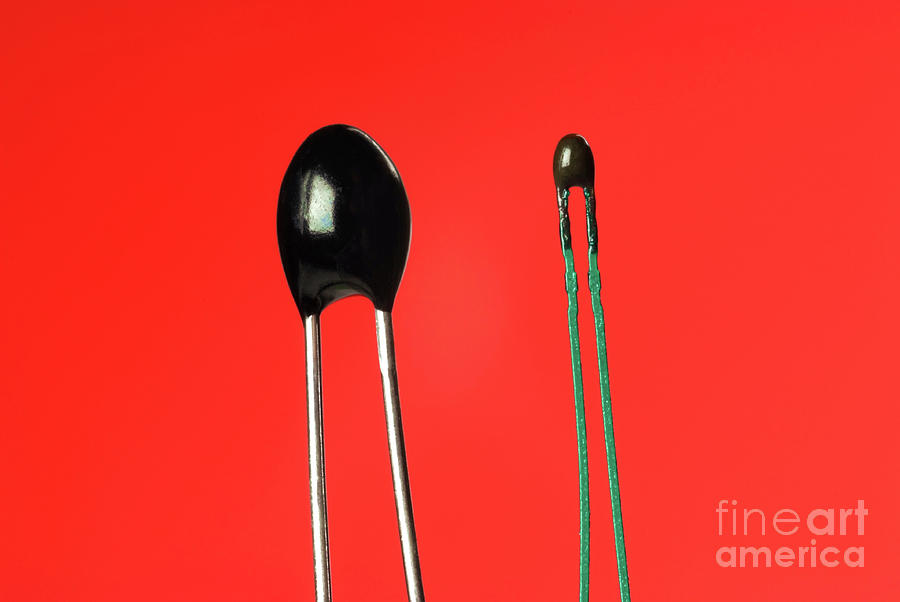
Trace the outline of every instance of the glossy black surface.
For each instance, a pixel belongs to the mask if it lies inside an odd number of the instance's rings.
[[[408,200],[400,177],[392,161],[373,139],[359,129],[344,125],[330,125],[317,130],[303,142],[288,167],[282,183],[277,210],[277,232],[282,262],[289,286],[302,316],[317,314],[329,304],[344,297],[359,294],[370,299],[378,310],[391,311],[405,267],[410,243],[410,212]]]
[[[573,187],[593,187],[594,181],[594,161],[592,152],[586,140],[578,134],[568,134],[559,141],[554,154],[553,165],[553,171],[556,187],[561,190]]]

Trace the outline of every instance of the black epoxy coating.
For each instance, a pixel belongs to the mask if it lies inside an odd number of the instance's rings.
[[[344,297],[359,294],[369,298],[377,309],[391,311],[405,267],[409,249],[411,222],[409,204],[401,179],[392,161],[373,139],[359,129],[344,125],[330,125],[313,132],[301,145],[288,167],[282,183],[277,210],[277,231],[281,257],[288,283],[302,317],[320,313],[329,304]]]
[[[560,140],[554,153],[553,166],[554,179],[557,189],[563,190],[573,187],[593,187],[594,181],[594,161],[591,149],[586,140],[578,134],[568,134]]]

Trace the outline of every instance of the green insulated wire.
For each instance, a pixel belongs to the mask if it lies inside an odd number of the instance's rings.
[[[597,226],[595,212],[596,202],[592,188],[584,187],[584,192],[586,203],[588,242],[588,280],[594,319],[599,369],[602,410],[614,532],[620,593],[622,602],[630,602],[630,593],[619,487],[612,411],[604,320],[604,315],[600,297],[601,282],[598,268],[597,235]]]
[[[575,269],[567,205],[569,191],[563,189],[559,194],[559,208],[560,236],[566,271],[566,288],[568,300],[568,322],[575,401],[577,441],[579,464],[580,516],[580,602],[588,602],[589,594],[590,536],[590,506],[586,424],[578,324],[577,275]]]

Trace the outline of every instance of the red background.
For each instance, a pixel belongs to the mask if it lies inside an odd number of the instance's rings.
[[[634,598],[640,600],[896,600],[898,577],[897,391],[900,86],[900,14],[894,2],[604,2],[459,4],[158,2],[139,7],[116,2],[22,3],[3,7],[0,163],[2,292],[0,386],[0,599],[6,601],[313,600],[300,323],[278,261],[274,216],[281,176],[298,144],[314,129],[335,121],[361,126],[389,152],[404,178],[414,214],[411,256],[394,312],[401,392],[425,587],[429,600],[574,600],[577,594],[577,470],[563,281],[550,162],[555,142],[571,130],[586,135],[597,157],[600,245],[625,523]],[[358,297],[329,308],[323,316],[326,437],[334,591],[336,600],[405,600],[391,489],[371,305]],[[867,548],[863,569],[722,569],[715,564],[717,501],[731,499],[766,510],[853,506],[861,497],[870,509],[865,536],[844,540]],[[582,294],[582,326],[593,482],[593,597],[616,600],[615,567],[589,303]],[[584,227],[579,200],[573,208],[577,260],[586,294]],[[779,546],[776,536],[736,542]]]

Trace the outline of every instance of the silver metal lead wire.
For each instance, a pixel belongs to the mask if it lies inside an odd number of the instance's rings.
[[[313,314],[304,319],[306,359],[306,374],[309,462],[310,492],[316,602],[328,602],[332,601],[326,495],[321,375],[321,344],[319,322],[319,315]]]
[[[376,333],[379,362],[381,371],[387,430],[394,493],[409,602],[424,602],[424,598],[411,499],[398,390],[398,384],[391,313],[376,309]]]

